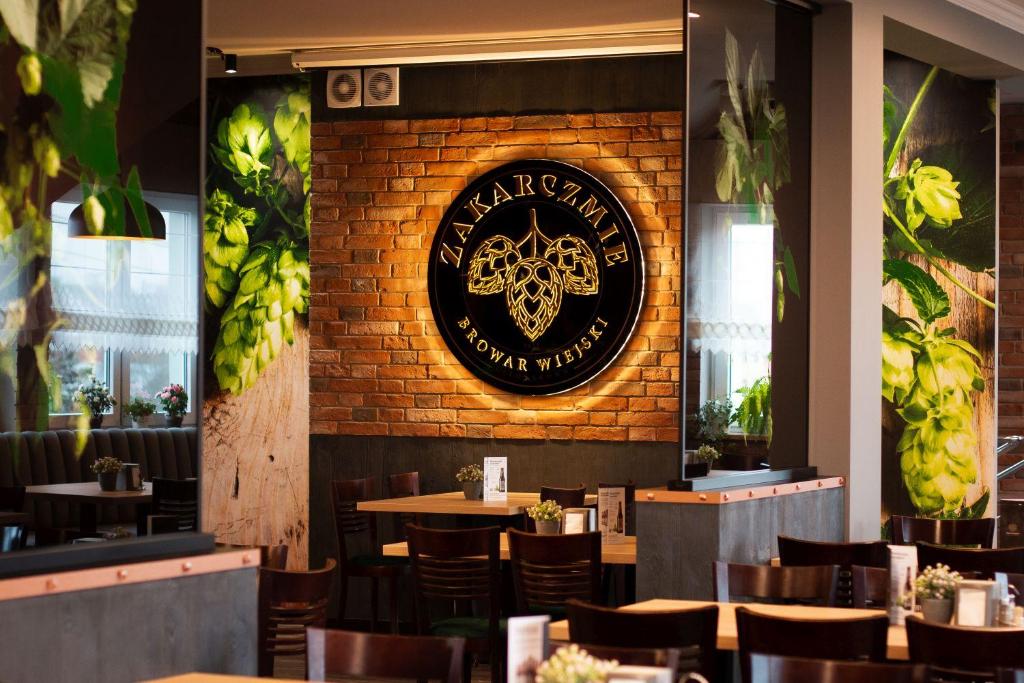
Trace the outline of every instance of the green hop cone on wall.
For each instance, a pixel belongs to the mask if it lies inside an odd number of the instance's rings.
[[[900,180],[896,194],[896,198],[904,200],[908,228],[915,230],[926,220],[931,225],[937,228],[950,228],[954,221],[962,218],[959,202],[961,196],[958,190],[959,182],[953,180],[952,174],[946,169],[935,166],[924,166],[920,159],[915,159],[906,175]]]
[[[238,205],[229,194],[220,190],[214,190],[207,201],[204,228],[204,275],[206,299],[214,308],[223,308],[238,287],[238,273],[248,252],[249,242],[248,228],[256,222],[256,210]]]
[[[273,122],[273,127],[288,162],[295,165],[303,176],[303,192],[308,193],[311,185],[310,164],[311,157],[310,144],[310,102],[308,85],[300,89],[287,93],[281,97],[277,105]]]
[[[272,171],[273,157],[273,147],[269,128],[262,112],[245,104],[240,104],[235,108],[230,117],[223,119],[218,126],[217,142],[210,147],[219,162],[232,173],[236,181],[248,192],[261,193]]]
[[[891,402],[901,403],[909,392],[915,380],[914,363],[914,352],[916,348],[912,342],[904,338],[898,337],[883,331],[882,340],[882,392],[884,397]]]
[[[264,242],[253,247],[239,272],[241,280],[233,301],[222,314],[220,331],[213,352],[213,367],[220,387],[237,395],[251,387],[263,371],[279,354],[284,343],[292,344],[295,316],[306,312],[309,295],[309,270],[307,250],[284,238],[274,242]]]

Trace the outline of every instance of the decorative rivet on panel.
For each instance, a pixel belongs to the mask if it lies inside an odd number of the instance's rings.
[[[754,498],[754,493],[751,489],[749,492],[748,490],[748,497],[752,498],[753,496]]]
[[[57,580],[52,578],[48,578],[45,583],[46,590],[53,590],[57,588],[58,584]]]
[[[699,500],[702,501],[702,502],[707,500],[707,495],[705,494],[700,494],[699,496]]]
[[[647,500],[649,500],[653,501],[655,498],[655,497],[654,493],[647,493],[646,496],[647,496]]]
[[[182,569],[183,572],[187,572],[191,570],[193,565],[190,561],[183,562]]]
[[[242,563],[245,565],[251,564],[252,560],[250,554],[249,555],[248,553],[243,555],[242,559]]]
[[[839,485],[844,485],[844,478],[840,477],[838,481]]]
[[[117,572],[117,578],[122,580],[128,577],[128,572],[126,569],[122,569]]]
[[[817,487],[820,488],[823,486],[823,483],[820,481],[817,482]]]
[[[778,492],[778,491],[777,487],[773,487],[772,492],[773,494],[777,494]]]
[[[729,498],[728,494],[723,494],[722,498],[724,502],[729,500]]]
[[[799,491],[800,489],[800,485],[798,484],[795,485],[795,490]]]

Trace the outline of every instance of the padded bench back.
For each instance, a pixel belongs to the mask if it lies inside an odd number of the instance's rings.
[[[140,464],[143,478],[148,480],[154,476],[181,479],[197,476],[197,430],[193,427],[183,428],[124,429],[119,428],[90,430],[82,454],[76,455],[76,433],[71,430],[35,432],[0,432],[0,486],[53,484],[96,480],[90,466],[99,457],[113,456],[123,461]],[[39,501],[26,501],[26,511],[33,513],[36,528],[65,528],[78,526],[77,506]],[[132,523],[135,518],[133,506],[101,506],[98,517],[99,523]]]

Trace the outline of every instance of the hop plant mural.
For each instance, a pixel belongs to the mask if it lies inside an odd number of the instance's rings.
[[[296,317],[304,315],[308,309],[310,275],[308,253],[310,209],[310,108],[308,82],[287,82],[272,101],[254,97],[237,105],[216,123],[217,137],[209,146],[214,172],[211,177],[204,231],[204,264],[207,312],[214,317],[217,334],[212,356],[212,366],[219,388],[237,395],[252,387],[286,344],[293,344]]]

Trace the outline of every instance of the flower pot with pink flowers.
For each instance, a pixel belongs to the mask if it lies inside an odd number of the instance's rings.
[[[166,415],[167,426],[172,427],[181,427],[183,419],[188,409],[188,395],[181,384],[172,384],[163,388],[155,397],[160,403],[161,408]]]

